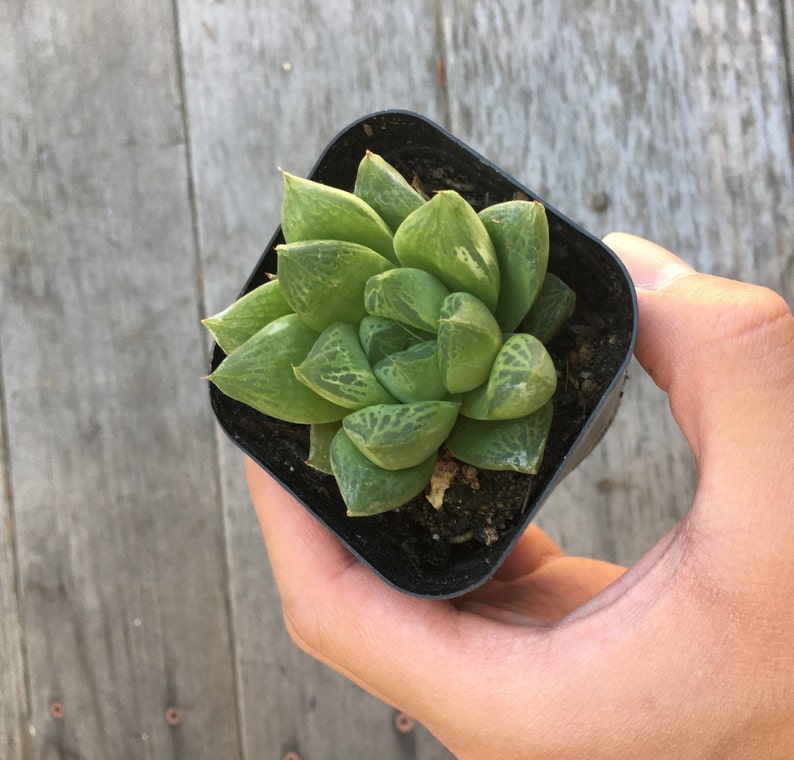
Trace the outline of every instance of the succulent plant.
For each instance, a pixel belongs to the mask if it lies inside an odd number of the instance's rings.
[[[335,476],[350,516],[372,515],[401,506],[430,484],[441,449],[477,468],[535,473],[540,465],[552,418],[552,399],[558,382],[555,367],[545,345],[574,311],[574,293],[558,278],[547,272],[549,233],[544,206],[536,201],[512,200],[477,211],[455,190],[442,190],[427,200],[381,157],[368,152],[360,163],[353,193],[285,173],[281,223],[285,243],[277,246],[278,274],[204,323],[227,356],[208,378],[225,394],[275,418],[311,426],[308,465]]]

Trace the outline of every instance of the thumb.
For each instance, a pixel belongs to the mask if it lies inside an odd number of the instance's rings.
[[[640,314],[636,357],[661,389],[667,392],[674,417],[693,450],[697,464],[699,486],[695,509],[714,512],[720,520],[734,518],[756,521],[760,511],[769,512],[771,532],[784,511],[791,515],[790,501],[794,486],[790,456],[794,446],[794,318],[783,298],[765,288],[697,273],[673,254],[645,240],[622,233],[612,233],[603,241],[622,259],[636,284]]]

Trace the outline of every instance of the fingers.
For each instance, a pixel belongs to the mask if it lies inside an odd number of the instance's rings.
[[[698,456],[703,446],[702,435],[722,436],[743,421],[744,434],[766,438],[791,429],[790,416],[780,414],[793,408],[790,403],[794,387],[794,318],[784,300],[767,289],[694,272],[672,254],[653,244],[630,235],[612,234],[604,240],[620,256],[639,285],[640,326],[636,350],[637,358],[661,388],[669,393],[674,414]]]
[[[794,318],[784,300],[768,289],[696,273],[679,259],[658,246],[630,235],[612,233],[604,240],[624,262],[637,285],[640,318],[636,357],[656,382],[669,395],[672,412],[696,455],[699,481],[698,511],[712,513],[723,528],[733,519],[758,526],[759,511],[768,514],[767,533],[790,524],[790,495],[794,490],[794,476],[789,458],[794,446]],[[758,503],[757,487],[762,483],[767,494],[762,505]]]
[[[644,290],[659,290],[676,279],[687,274],[694,273],[694,269],[681,259],[655,243],[627,233],[611,233],[604,238],[604,243],[608,246],[620,257],[630,274],[635,287]]]
[[[727,409],[740,410],[750,405],[755,411],[768,405],[768,395],[782,394],[788,398],[794,379],[794,357],[791,350],[794,340],[794,318],[784,300],[768,289],[697,273],[671,253],[654,244],[631,235],[613,233],[604,240],[622,259],[637,285],[640,310],[640,325],[636,353],[638,359],[660,387],[670,394],[673,407],[684,405],[679,415],[683,426],[696,434],[698,426],[689,423],[694,420],[702,427],[702,415],[711,416],[714,423],[724,420]]]
[[[514,548],[494,575],[492,580],[453,603],[457,609],[469,611],[508,623],[519,625],[534,625],[557,620],[567,615],[601,592],[625,573],[625,568],[610,563],[578,557],[568,557],[552,539],[538,526],[531,524],[519,539]]]

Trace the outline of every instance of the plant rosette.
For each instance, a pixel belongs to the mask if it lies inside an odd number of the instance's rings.
[[[280,227],[238,300],[204,323],[216,339],[209,379],[214,412],[229,436],[287,488],[355,553],[387,581],[410,594],[441,598],[465,593],[491,576],[556,483],[597,443],[615,413],[636,333],[636,299],[625,269],[608,249],[441,128],[414,113],[392,111],[373,114],[351,125],[330,144],[307,180],[285,173]]]

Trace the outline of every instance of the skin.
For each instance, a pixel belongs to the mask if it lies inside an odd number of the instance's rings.
[[[763,288],[697,273],[672,254],[645,240],[615,233],[605,241],[623,259],[637,287],[641,318],[636,357],[661,389],[668,393],[672,413],[693,451],[699,482],[688,514],[631,569],[564,554],[540,529],[531,526],[493,580],[465,597],[448,602],[410,598],[386,586],[361,565],[255,464],[247,462],[249,485],[281,596],[287,630],[300,647],[386,702],[418,719],[459,758],[482,760],[537,758],[790,758],[794,744],[794,448],[794,318],[783,299]]]

